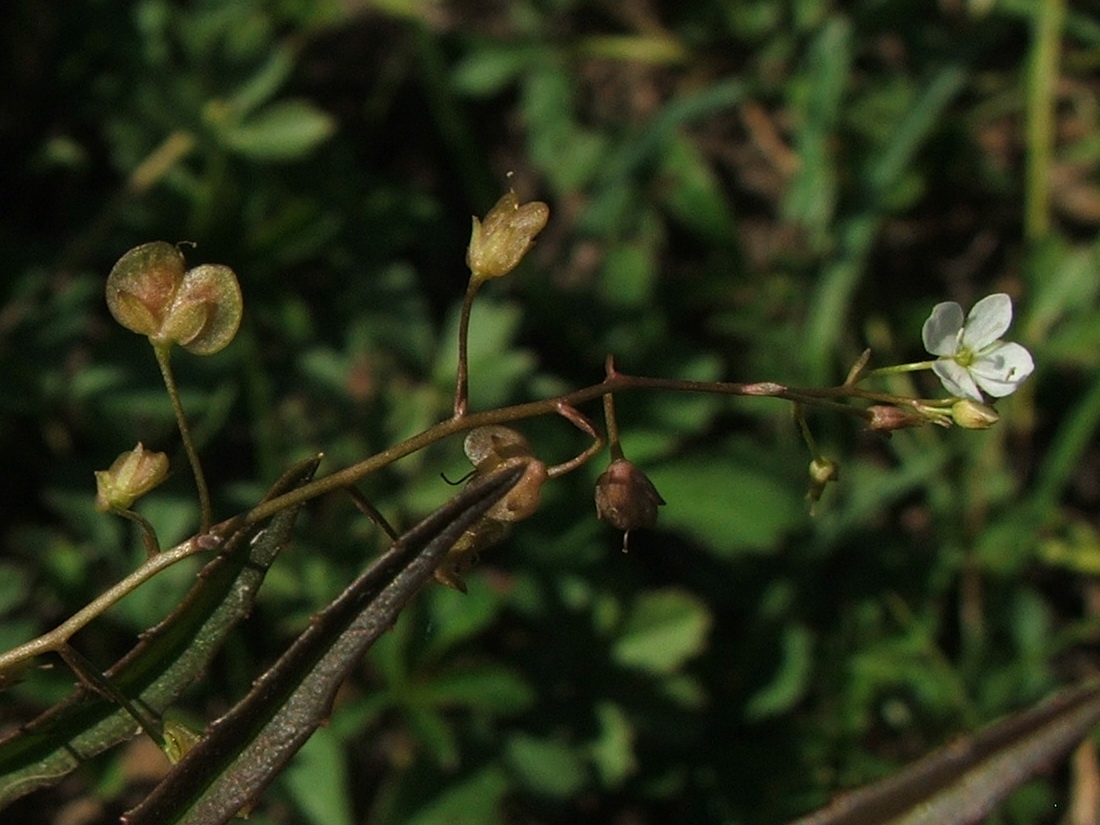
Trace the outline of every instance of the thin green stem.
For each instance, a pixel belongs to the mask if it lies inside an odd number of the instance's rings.
[[[0,673],[43,653],[59,651],[74,634],[161,571],[194,554],[218,546],[219,542],[212,537],[196,536],[151,558],[126,577],[114,585],[54,629],[24,644],[0,654]]]
[[[811,456],[814,461],[820,461],[823,457],[818,444],[810,428],[807,420],[804,414],[801,404],[795,404],[794,409],[794,415],[798,424],[800,432]]]
[[[153,349],[175,413],[184,448],[193,472],[198,493],[201,513],[200,533],[209,533],[212,523],[212,511],[209,491],[190,429],[175,382],[170,363],[170,344],[161,344],[153,343]]]
[[[297,505],[332,491],[341,489],[394,462],[454,434],[490,424],[502,424],[560,412],[560,405],[578,406],[609,393],[637,390],[692,392],[781,399],[842,413],[863,419],[867,415],[865,410],[842,403],[844,399],[857,399],[877,403],[906,406],[919,410],[943,403],[935,399],[917,399],[842,385],[828,388],[792,388],[773,382],[744,383],[728,382],[712,382],[637,376],[615,373],[598,383],[556,397],[450,418],[369,458],[263,503],[244,514],[217,525],[214,532],[222,535],[263,520],[285,508]]]
[[[868,378],[887,376],[913,372],[930,370],[936,362],[935,360],[924,361],[878,368],[861,373],[858,379],[860,381],[864,380]]]

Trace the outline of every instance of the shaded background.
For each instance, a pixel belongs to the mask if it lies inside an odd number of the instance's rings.
[[[0,646],[9,647],[53,626],[139,563],[141,544],[128,525],[93,512],[93,474],[137,441],[172,454],[175,477],[138,507],[170,545],[195,531],[198,509],[149,345],[111,322],[102,297],[105,274],[124,251],[147,240],[189,241],[188,261],[230,264],[241,280],[247,313],[239,338],[217,357],[174,359],[221,518],[249,507],[292,460],[323,450],[329,470],[354,462],[449,415],[469,216],[484,213],[508,186],[551,205],[551,222],[520,271],[483,289],[472,327],[472,406],[483,409],[598,382],[608,351],[624,371],[671,377],[833,384],[868,345],[878,365],[923,359],[919,330],[933,303],[1007,291],[1018,301],[1012,337],[1032,349],[1039,369],[987,433],[922,429],[883,440],[834,415],[811,416],[816,438],[841,464],[841,480],[811,518],[805,501],[807,454],[783,402],[643,394],[618,399],[626,449],[667,499],[658,529],[633,536],[631,554],[593,514],[591,487],[605,460],[550,485],[541,511],[470,573],[470,595],[427,590],[350,678],[331,720],[253,812],[252,823],[781,823],[1093,668],[1100,547],[1095,429],[1100,411],[1097,294],[1100,24],[1095,4],[1036,0],[874,0],[402,2],[92,0],[52,4],[13,0],[0,7],[0,252]],[[178,712],[197,727],[220,714],[383,543],[345,499],[315,502],[267,581],[255,613]],[[12,822],[107,823],[142,796],[160,757],[138,742],[97,759],[55,789],[16,803]],[[452,493],[439,476],[465,472],[459,442],[436,445],[365,481],[362,488],[395,523],[406,525]],[[153,581],[78,636],[80,650],[105,667],[176,601],[197,568],[183,564]],[[996,821],[1057,823],[1081,776],[1064,770],[1021,788]],[[15,724],[71,690],[72,677],[55,667],[0,696],[3,726]],[[558,462],[584,446],[567,423],[546,419],[523,427],[545,459]],[[885,386],[904,394],[942,394],[922,373]]]

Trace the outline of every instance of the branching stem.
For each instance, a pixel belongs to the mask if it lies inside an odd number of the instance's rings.
[[[173,548],[160,552],[53,630],[0,655],[0,673],[41,654],[62,649],[73,634],[165,568],[196,553],[216,547],[235,531],[249,528],[283,510],[352,485],[372,473],[445,438],[481,426],[506,423],[552,414],[564,415],[587,432],[587,428],[578,424],[576,406],[621,392],[642,390],[705,393],[782,399],[803,405],[827,409],[866,419],[867,411],[843,402],[850,399],[909,407],[920,410],[944,405],[942,400],[911,398],[844,385],[828,388],[792,388],[773,382],[746,383],[701,381],[626,375],[612,369],[601,382],[555,397],[471,414],[457,401],[464,396],[465,379],[461,377],[456,395],[456,415],[373,456],[285,494],[266,500],[251,510],[213,526]],[[192,445],[173,384],[169,384],[186,445]],[[205,513],[209,511],[209,500],[196,456],[193,461]],[[597,443],[582,453],[586,461],[601,445],[597,434]],[[166,372],[166,383],[170,381],[170,372]],[[204,529],[210,517],[204,516]],[[467,303],[473,303],[469,292]]]

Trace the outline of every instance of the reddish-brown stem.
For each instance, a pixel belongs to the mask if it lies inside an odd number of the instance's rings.
[[[863,419],[868,418],[866,410],[842,403],[842,399],[855,398],[876,403],[891,404],[916,408],[940,405],[938,400],[915,399],[846,386],[813,389],[791,388],[772,382],[743,383],[737,382],[712,382],[639,376],[614,372],[601,382],[555,397],[450,418],[371,457],[301,487],[291,492],[262,503],[249,512],[217,525],[214,532],[222,535],[246,525],[254,524],[284,509],[354,483],[377,470],[449,436],[485,425],[506,423],[560,412],[561,406],[575,407],[610,393],[638,390],[657,390],[677,392],[699,392],[729,395],[776,398],[832,410]]]
[[[458,337],[458,361],[456,373],[456,386],[454,396],[453,418],[457,420],[466,416],[468,412],[468,332],[473,302],[482,280],[471,278],[463,302],[460,313]]]
[[[568,461],[551,467],[547,471],[548,477],[555,478],[566,474],[583,465],[602,449],[603,439],[593,423],[587,417],[571,406],[563,403],[557,406],[557,412],[571,422],[579,429],[592,437],[593,441],[584,451]]]
[[[397,541],[398,534],[382,513],[354,486],[348,486],[346,490],[356,507],[363,513],[392,540]]]
[[[211,549],[232,532],[254,525],[289,507],[295,506],[330,492],[346,488],[370,474],[447,437],[485,425],[502,424],[549,414],[563,414],[576,424],[578,419],[565,411],[609,395],[630,390],[654,390],[778,398],[805,405],[829,409],[866,419],[868,411],[842,403],[845,398],[922,409],[945,406],[942,400],[914,399],[847,386],[816,389],[798,389],[771,382],[747,383],[698,381],[626,375],[616,371],[611,361],[604,381],[559,396],[471,414],[466,409],[465,357],[459,357],[463,369],[456,391],[455,415],[371,457],[280,496],[265,501],[249,511],[215,525],[207,535],[198,535],[153,557],[56,628],[20,646],[0,654],[0,672],[42,653],[62,648],[72,634],[163,569],[188,556]],[[578,466],[599,448],[595,444],[574,460]],[[472,304],[474,285],[468,291],[466,304]],[[468,324],[469,307],[462,312]],[[460,342],[460,354],[466,346]]]

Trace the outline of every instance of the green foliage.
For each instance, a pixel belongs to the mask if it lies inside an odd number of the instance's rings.
[[[0,280],[0,548],[0,650],[50,629],[131,571],[144,556],[138,531],[94,511],[94,473],[138,441],[171,455],[174,476],[136,507],[169,546],[197,529],[197,508],[171,413],[146,343],[110,325],[102,283],[122,252],[148,240],[187,241],[188,264],[227,263],[239,276],[246,310],[239,337],[217,357],[174,363],[220,519],[245,510],[295,461],[323,451],[323,473],[352,464],[449,417],[470,214],[482,215],[506,187],[550,203],[550,225],[515,274],[484,286],[470,329],[471,410],[517,403],[597,382],[609,351],[624,372],[686,379],[836,384],[867,345],[875,366],[921,358],[920,325],[934,303],[1005,291],[1018,298],[1014,334],[1033,351],[1039,369],[989,432],[903,430],[887,440],[819,412],[809,422],[842,471],[811,518],[804,498],[808,457],[783,401],[628,392],[617,398],[624,447],[666,499],[657,529],[631,535],[630,552],[594,515],[591,486],[606,461],[547,483],[541,511],[467,574],[468,595],[426,587],[345,681],[328,721],[252,814],[256,822],[784,822],[991,720],[1030,704],[1090,662],[1097,638],[1092,577],[1100,570],[1094,449],[1100,421],[1100,265],[1094,65],[1100,29],[1084,4],[1067,0],[1055,75],[1033,70],[1049,3],[757,2],[654,3],[651,13],[590,1],[447,5],[137,0],[51,5],[17,0],[0,10],[5,54],[5,208],[0,233],[8,276]],[[312,503],[260,590],[252,615],[176,704],[197,720],[219,716],[388,542],[362,515],[335,496]],[[359,488],[401,530],[444,501],[468,467],[455,436],[364,478]],[[197,567],[180,566],[146,584],[76,638],[83,655],[104,669],[180,603]],[[73,795],[99,798],[104,822],[141,799],[121,748],[91,759],[68,785],[17,801],[2,816],[31,825],[57,820]],[[70,694],[74,677],[51,659],[0,694],[5,729]],[[1000,822],[1035,822],[1073,787],[1057,775],[1022,787],[999,811]],[[564,421],[543,419],[518,424],[547,464],[577,454],[583,438]],[[941,390],[917,374],[883,381],[894,392],[933,396]],[[1033,122],[1045,118],[1055,143],[1043,147]]]

